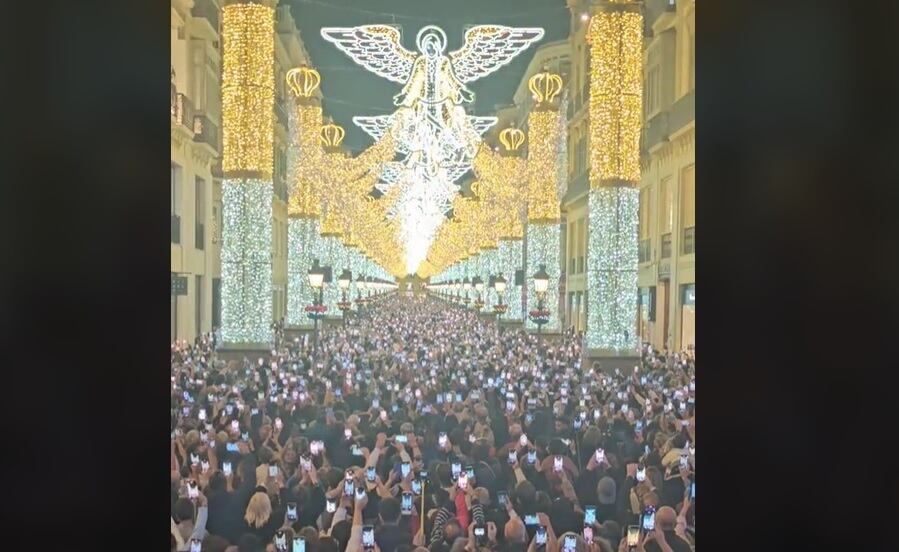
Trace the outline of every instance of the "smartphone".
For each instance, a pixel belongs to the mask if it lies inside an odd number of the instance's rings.
[[[346,439],[348,440],[352,438],[352,430],[349,428],[345,428],[344,432],[345,438]]]
[[[470,465],[466,466],[464,470],[467,474],[469,479],[474,479],[475,477],[474,467]]]
[[[201,469],[204,473],[208,471],[210,466],[208,460],[202,460],[201,463]]]
[[[223,464],[223,472],[225,476],[228,476],[232,474],[232,463],[229,461],[224,461]]]
[[[474,535],[476,540],[478,544],[482,544],[486,542],[487,533],[486,532],[486,526],[482,524],[477,524],[474,528]]]
[[[465,472],[461,472],[458,477],[458,487],[463,490],[467,489],[468,483],[468,474]]]
[[[363,456],[363,453],[360,447],[356,444],[353,444],[351,448],[351,454],[355,456]]]
[[[406,435],[399,434],[401,435],[395,435],[395,441],[398,443],[404,444],[408,443],[408,439]]]
[[[289,502],[287,505],[287,519],[291,521],[297,521],[297,504],[294,502]]]
[[[248,442],[249,440],[249,436],[248,432],[243,432],[241,435],[241,440],[245,442]]]
[[[680,468],[684,469],[688,469],[689,467],[689,458],[686,454],[682,454],[680,457],[679,462]]]
[[[345,480],[344,485],[344,495],[349,497],[353,495],[355,489],[355,485],[353,480]]]
[[[585,526],[583,529],[583,537],[585,541],[588,545],[593,543],[593,526]]]
[[[645,471],[645,467],[641,466],[639,466],[636,473],[636,480],[640,482],[641,482],[645,481],[646,477]]]
[[[287,541],[287,535],[282,529],[276,532],[273,543],[277,552],[287,552],[288,548]]]
[[[401,498],[401,513],[404,515],[411,515],[413,510],[413,493],[409,492],[403,492]]]
[[[576,550],[577,544],[577,540],[576,535],[568,534],[564,536],[563,546],[563,550]]]
[[[455,479],[459,478],[461,471],[461,463],[457,462],[453,462],[451,465],[451,470],[452,478]]]
[[[515,402],[510,400],[506,402],[506,407],[509,412],[511,412],[515,410]]]
[[[690,492],[691,500],[695,499],[695,481],[691,483],[691,490]]]
[[[199,496],[199,492],[197,482],[193,480],[189,480],[187,486],[188,494],[188,498],[196,498]]]
[[[541,546],[545,546],[547,541],[547,532],[545,526],[539,525],[536,531],[535,539],[535,543],[538,547]]]
[[[527,446],[528,442],[528,438],[527,437],[523,432],[519,439],[519,445],[522,447]]]
[[[648,532],[654,530],[655,514],[655,508],[649,507],[643,512],[642,523],[642,527],[644,531]]]
[[[367,526],[363,526],[362,535],[362,540],[363,548],[367,550],[374,549],[375,544],[374,531],[374,527],[370,525],[365,525]]]
[[[357,500],[361,500],[366,497],[366,492],[365,488],[361,487],[357,487],[355,491],[355,497]]]
[[[530,464],[535,464],[537,459],[537,455],[535,450],[529,450],[527,454],[527,462]]]
[[[280,417],[277,417],[275,420],[274,424],[277,429],[280,430],[283,428],[283,422]]]
[[[555,456],[554,459],[553,468],[555,472],[561,472],[563,468],[563,460],[561,456]]]
[[[417,479],[413,479],[411,484],[412,492],[416,495],[421,495],[422,489],[422,484],[421,480]]]
[[[332,513],[336,512],[337,506],[337,501],[334,499],[327,499],[326,502],[326,512],[331,513]]]
[[[506,491],[498,491],[497,496],[498,504],[503,507],[505,507],[508,503],[508,492]]]
[[[640,531],[640,527],[637,525],[630,525],[627,529],[627,546],[637,546],[639,539]]]
[[[538,525],[539,522],[537,516],[534,514],[528,514],[530,515],[525,515],[524,520],[526,526],[534,526]]]
[[[444,447],[446,446],[448,439],[447,435],[445,432],[441,432],[438,438],[438,442],[439,446]]]
[[[376,468],[373,466],[371,466],[366,469],[366,480],[369,482],[374,482],[376,478]]]
[[[600,448],[598,448],[595,452],[595,456],[596,462],[601,463],[605,460],[605,458],[604,449]]]
[[[199,539],[195,539],[195,538],[190,540],[190,552],[202,552],[202,541]]]
[[[591,526],[596,523],[596,505],[587,505],[585,507],[584,524]]]
[[[268,469],[268,473],[270,477],[277,477],[278,475],[278,466],[276,465],[270,465]]]
[[[514,464],[517,460],[517,455],[515,451],[516,450],[510,450],[508,456],[508,463],[510,464]]]
[[[304,456],[302,457],[301,458],[301,467],[305,470],[309,471],[308,470],[312,469],[312,462],[311,458]]]

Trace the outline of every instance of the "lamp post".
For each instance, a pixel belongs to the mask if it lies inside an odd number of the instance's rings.
[[[342,299],[339,305],[338,305],[342,313],[343,323],[344,328],[346,327],[347,311],[351,308],[351,304],[347,298],[347,291],[352,281],[352,272],[348,269],[344,269],[338,279],[338,284],[342,292]]]
[[[476,294],[476,299],[474,305],[475,311],[480,311],[484,303],[482,297],[482,293],[484,288],[484,284],[482,279],[478,275],[472,279],[472,285],[475,290]]]
[[[467,277],[462,281],[462,286],[464,293],[463,302],[467,308],[470,301],[470,291],[472,287],[471,280]]]
[[[318,259],[314,259],[312,268],[308,272],[308,280],[310,285],[317,293],[314,305],[318,306],[322,306],[322,296],[323,292],[325,271],[319,264]],[[314,348],[317,352],[318,344],[318,329],[319,313],[314,312]]]
[[[503,297],[506,289],[507,283],[506,279],[501,274],[494,279],[493,285],[498,297],[498,304],[493,307],[497,315],[497,319],[500,319],[502,315],[506,310],[507,306],[503,304]]]
[[[545,265],[540,265],[539,269],[533,276],[534,284],[534,288],[537,296],[538,302],[537,310],[541,313],[534,322],[538,325],[538,334],[542,333],[542,325],[548,322],[544,318],[542,313],[546,311],[545,306],[545,299],[549,283],[549,276],[545,269]]]

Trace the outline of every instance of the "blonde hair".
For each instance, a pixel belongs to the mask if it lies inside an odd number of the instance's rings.
[[[246,510],[244,519],[250,527],[256,528],[260,528],[268,522],[272,512],[271,502],[268,495],[262,492],[256,492],[251,498]]]

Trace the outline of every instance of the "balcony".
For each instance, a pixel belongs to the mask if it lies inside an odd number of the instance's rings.
[[[194,121],[197,115],[191,102],[185,94],[176,92],[172,95],[171,110],[172,121],[194,131]],[[175,90],[173,86],[172,90]]]
[[[195,0],[192,12],[193,17],[200,18],[204,18],[208,20],[212,28],[218,31],[219,27],[219,10],[211,0]]]
[[[651,239],[647,238],[639,241],[638,248],[638,263],[644,263],[652,261],[651,252],[652,254],[651,245]]]
[[[181,221],[180,216],[176,214],[171,214],[171,243],[176,244],[180,244],[181,242],[180,238],[181,232]]]
[[[199,250],[205,250],[205,229],[203,224],[197,222],[195,229],[195,248]]]
[[[219,152],[219,130],[216,124],[204,114],[195,115],[193,125],[194,137],[194,141],[208,145],[215,151]]]
[[[667,259],[671,257],[672,247],[672,233],[668,233],[661,236],[661,250],[660,259]]]
[[[689,254],[695,254],[695,227],[683,228],[682,250],[682,254],[686,255]]]

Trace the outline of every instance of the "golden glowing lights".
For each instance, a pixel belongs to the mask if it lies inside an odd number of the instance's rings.
[[[506,151],[512,152],[517,151],[524,142],[525,136],[524,132],[519,129],[513,127],[509,127],[501,131],[499,135],[499,139]]]
[[[557,222],[560,218],[560,206],[555,179],[557,174],[556,165],[556,145],[559,139],[560,130],[557,121],[558,113],[550,109],[540,110],[531,110],[528,118],[529,138],[527,167],[528,179],[527,199],[528,213],[528,220],[532,222]]]
[[[222,32],[223,50],[222,73],[222,102],[223,122],[222,167],[225,175],[250,175],[267,180],[271,179],[273,170],[274,78],[274,30],[275,10],[260,4],[229,4],[222,9]]]
[[[591,19],[587,33],[591,56],[589,113],[590,127],[590,188],[623,182],[634,184],[640,180],[640,136],[642,121],[642,59],[643,19],[637,4],[598,13]],[[616,2],[620,4],[632,4],[629,2]]]
[[[531,77],[528,82],[528,87],[537,103],[539,104],[552,102],[555,97],[562,92],[563,82],[560,75],[544,71],[536,74]]]
[[[286,82],[288,86],[297,98],[310,98],[319,86],[321,81],[320,74],[315,68],[305,67],[294,68],[288,71],[286,75]]]
[[[318,218],[321,212],[319,168],[323,157],[319,134],[322,124],[322,112],[321,107],[312,103],[296,101],[294,106],[295,110],[294,115],[291,120],[291,132],[295,141],[298,154],[297,166],[291,177],[293,181],[289,183],[291,191],[288,200],[288,216],[292,218]]]
[[[331,148],[339,147],[345,136],[345,130],[337,124],[328,124],[323,126],[322,126],[320,134],[322,144],[326,147],[333,147]]]

